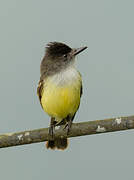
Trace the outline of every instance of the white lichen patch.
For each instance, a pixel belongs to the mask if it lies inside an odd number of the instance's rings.
[[[105,132],[106,131],[105,127],[101,127],[99,124],[96,130],[96,132]]]
[[[27,132],[26,131],[25,136],[29,136],[30,134],[31,133]]]
[[[56,131],[57,130],[60,129],[60,126],[55,126]]]
[[[18,135],[18,139],[21,140],[23,138],[23,134],[19,134],[21,135]]]
[[[121,118],[116,118],[115,121],[118,125],[121,124]]]

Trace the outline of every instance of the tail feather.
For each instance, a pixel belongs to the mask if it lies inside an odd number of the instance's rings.
[[[46,144],[47,149],[49,149],[49,148],[53,150],[55,150],[56,146],[55,148],[55,144],[54,140],[50,140],[52,141],[47,141]]]
[[[66,149],[68,145],[68,139],[66,138],[56,138],[53,140],[47,141],[46,146],[48,150],[49,148],[53,150],[57,149],[55,148],[62,150]]]

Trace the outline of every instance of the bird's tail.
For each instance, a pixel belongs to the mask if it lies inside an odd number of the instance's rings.
[[[49,148],[53,150],[57,149],[55,148],[62,150],[66,149],[68,145],[68,139],[64,137],[65,138],[56,138],[53,140],[47,141],[46,146],[48,150]]]

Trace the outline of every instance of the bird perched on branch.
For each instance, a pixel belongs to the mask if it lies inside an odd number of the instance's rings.
[[[68,143],[67,138],[55,138],[54,136],[54,132],[55,126],[63,124],[65,124],[65,128],[68,134],[70,130],[72,123],[73,120],[78,109],[80,104],[80,100],[82,93],[82,80],[81,75],[75,66],[75,57],[81,52],[87,48],[88,47],[75,48],[71,48],[65,44],[64,43],[56,42],[51,42],[47,44],[44,58],[43,59],[40,66],[40,72],[41,74],[40,79],[37,90],[38,98],[39,96],[40,103],[43,109],[51,118],[49,133],[53,138],[53,139],[47,142],[46,147],[52,149],[56,149],[54,148],[65,150],[63,149],[67,148]]]

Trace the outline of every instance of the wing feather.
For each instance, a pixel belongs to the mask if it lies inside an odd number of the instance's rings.
[[[37,91],[37,95],[38,95],[41,106],[42,106],[41,100],[42,96],[43,88],[43,84],[44,84],[43,80],[40,80],[38,84]],[[44,107],[42,107],[42,108],[43,108]]]

